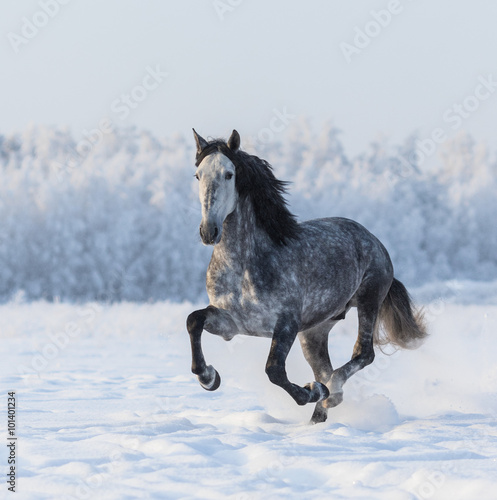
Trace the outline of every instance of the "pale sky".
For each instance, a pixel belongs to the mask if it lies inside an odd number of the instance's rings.
[[[497,2],[457,0],[310,1],[282,0],[37,0],[3,1],[1,5],[0,28],[0,134],[24,130],[29,123],[69,126],[77,140],[107,117],[120,126],[136,125],[162,136],[179,132],[189,137],[193,126],[204,136],[228,136],[234,127],[243,135],[257,135],[261,130],[273,127],[275,138],[283,138],[285,125],[278,112],[289,122],[296,116],[306,116],[317,129],[328,119],[343,131],[342,139],[348,153],[360,153],[377,137],[386,137],[396,144],[416,130],[425,138],[440,127],[449,137],[463,129],[497,149],[496,127],[497,107]]]

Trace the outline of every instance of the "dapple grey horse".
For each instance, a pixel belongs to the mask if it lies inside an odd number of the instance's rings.
[[[270,381],[284,389],[298,404],[317,403],[310,422],[325,422],[328,408],[338,405],[343,399],[343,386],[349,377],[372,362],[374,358],[374,344],[391,343],[404,348],[416,347],[426,335],[421,312],[415,310],[405,286],[393,276],[393,267],[387,251],[380,241],[357,222],[343,218],[325,218],[298,223],[287,207],[284,197],[286,184],[275,177],[269,164],[263,160],[240,150],[240,135],[234,130],[227,143],[221,140],[206,141],[194,131],[197,149],[196,161],[202,216],[200,234],[203,244],[215,246],[207,272],[207,290],[210,302],[208,307],[193,312],[188,316],[187,325],[192,347],[192,370],[205,390],[215,391],[220,385],[220,376],[211,365],[207,365],[201,348],[201,335],[204,330],[230,340],[238,334],[272,338],[266,369]],[[358,310],[358,335],[350,361],[334,371],[328,353],[328,334],[335,324],[344,317],[352,306]],[[297,336],[300,340],[303,352],[314,373],[315,381],[302,387],[290,382],[285,369],[286,358]],[[380,323],[387,334],[385,338],[379,334]]]

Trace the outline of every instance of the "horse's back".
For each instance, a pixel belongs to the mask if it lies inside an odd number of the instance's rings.
[[[387,251],[379,239],[358,222],[350,219],[338,217],[331,217],[306,221],[300,224],[301,230],[301,246],[307,250],[316,249],[310,253],[320,252],[328,259],[335,260],[340,257],[355,262],[354,267],[361,269],[370,265],[384,265],[391,268],[391,262]]]

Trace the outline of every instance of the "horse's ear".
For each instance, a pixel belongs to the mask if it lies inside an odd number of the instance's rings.
[[[240,137],[239,133],[235,130],[234,129],[229,139],[227,144],[230,150],[234,151],[232,152],[237,152],[240,147]]]
[[[207,141],[200,136],[196,133],[195,129],[191,129],[193,130],[194,137],[196,142],[197,154],[200,154],[204,148],[208,145]]]

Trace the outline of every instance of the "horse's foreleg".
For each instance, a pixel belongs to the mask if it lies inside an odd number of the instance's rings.
[[[211,391],[216,390],[220,385],[221,380],[217,371],[210,365],[206,364],[201,345],[201,336],[204,329],[209,332],[217,335],[221,335],[225,340],[230,340],[238,331],[237,326],[227,311],[208,306],[207,308],[195,311],[188,316],[187,323],[187,329],[190,337],[192,352],[192,372],[197,375],[199,382],[204,389]]]
[[[187,328],[190,338],[192,353],[192,364],[191,371],[196,374],[200,384],[205,390],[214,391],[220,386],[220,377],[217,371],[210,365],[206,364],[201,345],[201,335],[209,312],[208,309],[193,311],[187,318]]]
[[[313,382],[305,387],[301,387],[289,381],[286,372],[285,366],[287,357],[297,335],[299,327],[297,322],[289,316],[282,315],[277,322],[273,335],[270,352],[266,365],[266,372],[271,382],[281,387],[288,392],[299,405],[303,405],[312,402],[318,402],[328,397],[329,393],[328,389],[322,384],[318,382]]]

